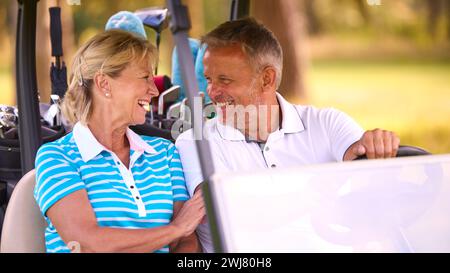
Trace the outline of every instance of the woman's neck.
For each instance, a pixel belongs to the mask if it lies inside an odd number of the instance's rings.
[[[88,127],[95,137],[105,148],[118,154],[125,150],[129,150],[130,146],[128,140],[126,136],[126,132],[129,126],[126,124],[116,122],[108,121],[96,118],[94,114],[88,123]]]

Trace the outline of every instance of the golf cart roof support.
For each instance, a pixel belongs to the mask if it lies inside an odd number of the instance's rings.
[[[194,68],[193,57],[189,45],[187,33],[191,26],[186,5],[182,5],[180,0],[167,0],[167,6],[169,10],[171,18],[170,23],[170,28],[174,37],[174,41],[178,51],[183,81],[186,88],[186,93],[191,109],[191,119],[193,127],[196,146],[198,153],[204,179],[203,194],[206,206],[215,252],[219,253],[223,252],[223,242],[220,238],[224,238],[220,230],[218,223],[219,216],[215,200],[211,198],[213,190],[213,186],[209,181],[214,172],[214,168],[212,158],[208,141],[203,136],[203,113],[199,109],[203,110],[203,106],[195,108],[196,101],[203,101],[199,99],[198,91],[198,86],[195,75]],[[193,99],[197,96],[197,100]]]
[[[230,16],[230,21],[236,20],[242,18],[249,16],[250,8],[250,0],[232,0]]]
[[[18,14],[16,49],[16,82],[17,104],[19,112],[19,135],[21,154],[21,166],[23,175],[34,168],[34,164],[36,153],[42,142],[41,133],[39,105],[36,75],[36,54],[35,50],[36,40],[36,27],[37,5],[38,0],[18,0],[19,5]]]

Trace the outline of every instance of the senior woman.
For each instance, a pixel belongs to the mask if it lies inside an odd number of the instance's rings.
[[[152,78],[152,64],[155,54],[155,48],[145,40],[128,32],[117,30],[109,30],[95,36],[80,48],[74,58],[70,85],[63,102],[63,114],[74,125],[73,131],[55,142],[45,144],[39,149],[36,159],[36,185],[34,195],[48,225],[45,231],[46,248],[48,252],[67,252],[74,250],[84,252],[193,252],[200,250],[194,230],[205,215],[205,211],[201,193],[188,200],[179,154],[171,142],[161,138],[136,135],[128,126],[145,123],[146,110],[152,98],[158,94]]]

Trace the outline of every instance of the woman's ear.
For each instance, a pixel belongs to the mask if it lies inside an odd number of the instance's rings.
[[[274,67],[272,66],[266,66],[263,70],[261,76],[262,74],[262,86],[265,92],[266,91],[272,91],[276,89],[275,83],[276,81],[276,71]]]
[[[94,81],[95,89],[100,92],[102,96],[110,97],[111,95],[111,88],[108,77],[105,75],[101,73],[97,72],[94,77]]]

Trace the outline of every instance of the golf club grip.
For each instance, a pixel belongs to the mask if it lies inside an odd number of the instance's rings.
[[[60,7],[51,7],[50,9],[49,7],[50,17],[50,32],[52,51],[52,56],[61,56],[63,55],[62,44],[62,37],[61,16],[61,11]]]

